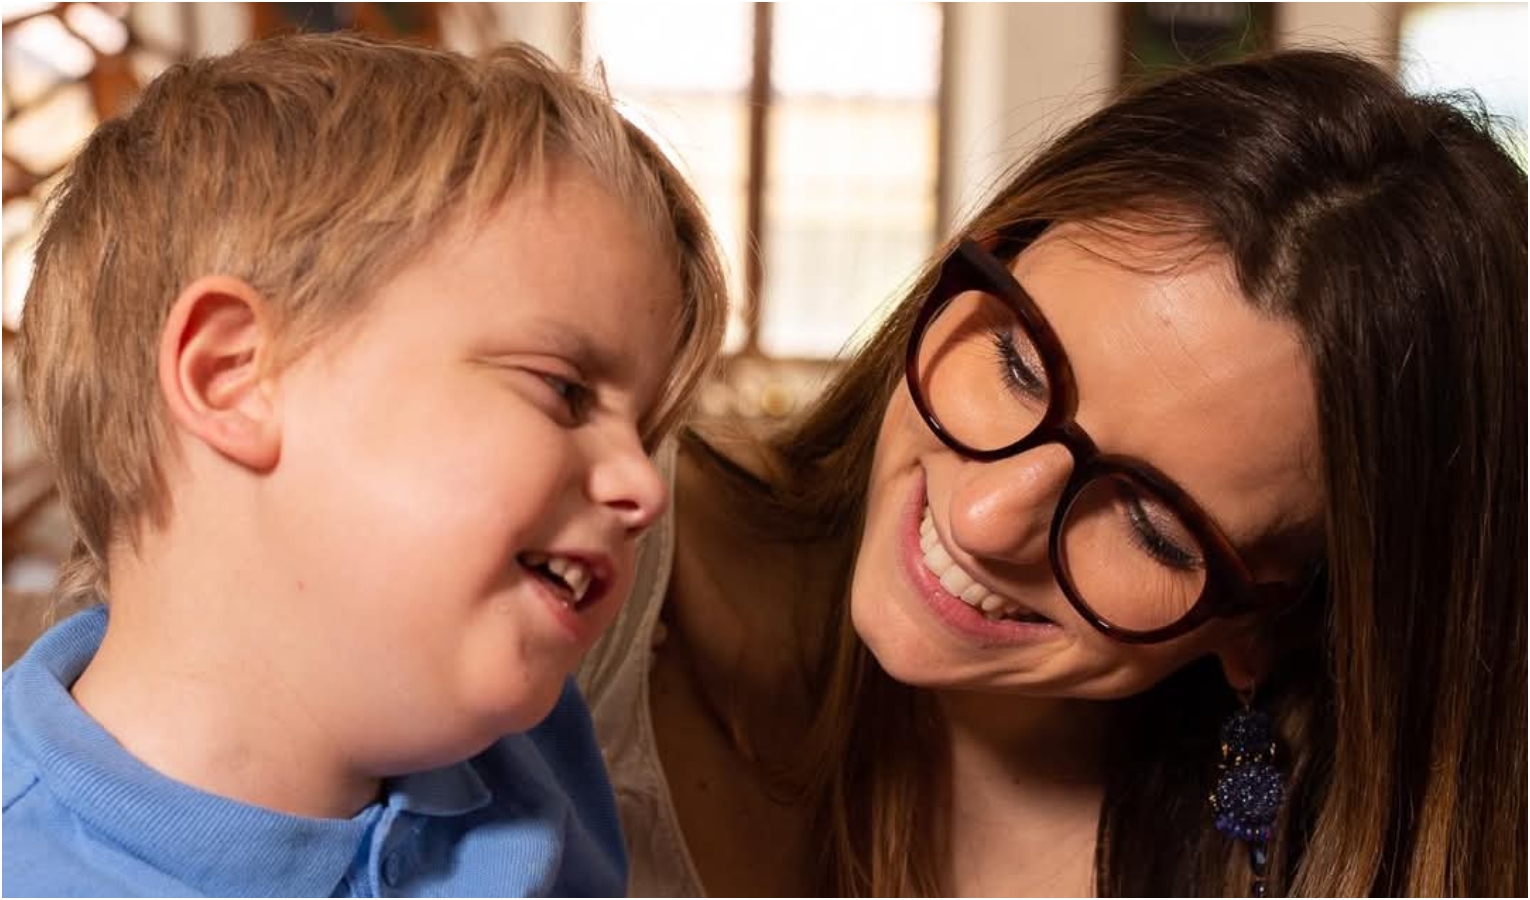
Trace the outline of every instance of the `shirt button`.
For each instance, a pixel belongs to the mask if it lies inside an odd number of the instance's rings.
[[[386,857],[383,864],[383,880],[388,887],[397,887],[401,878],[402,861],[400,853],[394,852]]]

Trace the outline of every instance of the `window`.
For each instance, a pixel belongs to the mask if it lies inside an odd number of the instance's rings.
[[[901,289],[936,242],[941,204],[940,142],[943,11],[936,3],[863,4],[835,2],[804,4],[691,3],[656,7],[618,2],[583,3],[581,56],[587,69],[599,68],[632,119],[651,128],[697,187],[725,247],[735,303],[727,343],[726,392],[713,392],[709,412],[751,415],[786,412],[799,401],[825,366]]]
[[[1470,89],[1479,94],[1490,112],[1501,117],[1503,139],[1524,165],[1527,145],[1527,98],[1526,53],[1527,8],[1525,3],[1413,3],[1404,5],[1399,18],[1399,76],[1410,91],[1430,93]]]

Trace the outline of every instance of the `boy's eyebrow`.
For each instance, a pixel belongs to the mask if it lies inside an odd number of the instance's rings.
[[[538,318],[531,321],[524,326],[536,342],[552,345],[555,352],[570,359],[586,378],[595,379],[614,377],[623,370],[616,355],[594,341],[585,333],[553,320]]]

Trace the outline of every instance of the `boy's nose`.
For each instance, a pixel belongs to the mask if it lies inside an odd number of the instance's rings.
[[[952,540],[971,555],[1017,563],[1029,563],[1047,560],[1049,534],[1059,499],[1073,468],[1072,454],[1060,444],[1045,444],[1010,458],[991,462],[965,462],[953,482],[948,513]]]
[[[652,525],[667,508],[669,497],[668,484],[652,459],[644,451],[635,431],[630,439],[624,438],[600,448],[590,478],[590,495],[592,500],[612,510],[627,533],[634,536]]]

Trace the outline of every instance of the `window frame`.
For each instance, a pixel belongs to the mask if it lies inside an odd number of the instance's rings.
[[[818,356],[769,354],[761,347],[760,336],[764,315],[765,261],[771,249],[764,239],[766,185],[769,181],[770,120],[775,98],[772,74],[774,51],[774,3],[754,2],[752,6],[751,38],[752,52],[750,80],[741,102],[748,103],[748,123],[745,153],[745,199],[742,297],[738,297],[744,333],[740,346],[724,355],[718,376],[737,389],[741,372],[752,376],[741,380],[756,380],[762,370],[767,383],[761,393],[776,396],[791,383],[811,380],[837,367],[837,360]],[[935,103],[936,118],[934,192],[933,251],[949,227],[950,172],[947,160],[947,135],[951,121],[949,93],[952,76],[952,23],[947,3],[936,4],[940,22],[940,40]],[[576,3],[570,37],[570,60],[581,71],[586,61],[586,2]],[[766,415],[774,415],[780,404],[765,396],[761,405]]]

